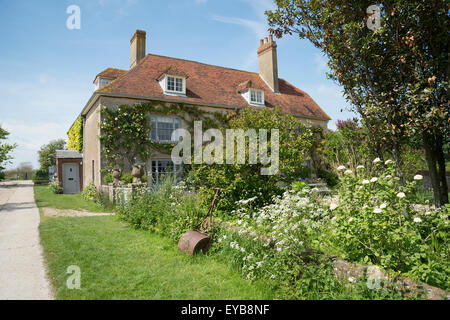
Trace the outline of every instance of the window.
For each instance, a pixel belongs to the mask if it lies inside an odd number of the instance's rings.
[[[172,134],[174,130],[180,128],[180,119],[175,117],[151,116],[151,141],[156,142],[175,142],[179,140],[177,139],[172,140]]]
[[[182,175],[182,168],[181,164],[179,165],[174,164],[171,160],[153,160],[152,159],[151,164],[152,183],[157,184],[162,180],[164,175],[175,175],[177,181],[181,179]]]
[[[260,90],[250,89],[250,103],[259,104],[264,104],[264,100],[263,91]]]
[[[111,79],[101,78],[99,78],[95,86],[96,89],[98,89],[108,84],[112,81]]]
[[[183,78],[175,77],[171,76],[167,76],[167,91],[170,91],[180,93],[184,93],[183,84]]]

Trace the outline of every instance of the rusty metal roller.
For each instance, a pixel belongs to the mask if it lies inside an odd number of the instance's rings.
[[[193,255],[202,250],[205,254],[209,249],[212,241],[213,235],[211,231],[213,226],[212,214],[215,202],[217,198],[220,188],[214,188],[216,191],[214,197],[207,213],[201,222],[193,229],[198,229],[200,226],[200,231],[192,230],[188,231],[181,236],[178,243],[178,247],[180,251]],[[207,235],[207,232],[211,232],[211,236]]]

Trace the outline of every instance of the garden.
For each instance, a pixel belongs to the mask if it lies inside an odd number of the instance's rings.
[[[416,172],[425,165],[423,151],[405,147],[400,169],[389,157],[389,152],[376,153],[371,146],[364,124],[356,119],[339,122],[337,130],[321,132],[318,128],[302,124],[292,116],[282,114],[278,108],[260,111],[248,108],[229,119],[228,128],[278,128],[280,132],[280,175],[258,176],[261,164],[193,165],[186,169],[185,178],[180,182],[170,175],[150,192],[145,187],[126,202],[121,202],[117,209],[118,217],[137,229],[150,231],[165,237],[175,246],[183,233],[196,227],[202,219],[212,199],[214,186],[221,188],[215,216],[214,228],[211,232],[213,243],[207,255],[228,264],[248,280],[268,282],[277,299],[376,299],[423,298],[420,292],[406,295],[385,281],[374,291],[366,276],[341,278],[336,277],[330,257],[338,257],[355,264],[377,266],[393,278],[406,278],[447,290],[449,286],[448,218],[450,205],[435,207],[422,185],[424,177]],[[324,193],[309,184],[327,183],[329,191]],[[308,167],[304,166],[306,159],[311,161]]]

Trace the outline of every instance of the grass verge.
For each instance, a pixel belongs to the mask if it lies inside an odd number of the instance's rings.
[[[172,243],[158,235],[145,231],[133,229],[109,216],[100,217],[62,218],[46,218],[41,221],[40,234],[49,271],[49,277],[55,290],[56,299],[272,299],[273,295],[269,287],[265,283],[248,281],[242,278],[239,272],[209,256],[198,255],[193,257],[180,253]],[[81,270],[81,288],[70,290],[66,287],[66,281],[69,275],[65,272],[70,265],[78,265]]]
[[[69,209],[78,210],[83,209],[92,212],[112,212],[112,208],[106,208],[97,203],[93,201],[83,199],[82,194],[56,194],[51,191],[48,186],[40,185],[34,185],[34,194],[36,203],[39,208],[44,207],[50,207],[60,209]]]

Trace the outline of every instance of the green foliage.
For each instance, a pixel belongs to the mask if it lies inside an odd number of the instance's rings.
[[[56,165],[56,150],[65,150],[66,148],[66,143],[64,139],[59,139],[57,140],[53,140],[51,141],[47,144],[42,146],[38,152],[40,165],[42,170],[48,170],[49,167],[52,166]]]
[[[358,1],[334,0],[324,2],[320,0],[277,0],[277,9],[266,12],[271,30],[276,36],[295,33],[302,39],[307,39],[328,57],[329,77],[338,82],[343,88],[344,94],[364,121],[374,144],[389,150],[398,165],[402,146],[418,143],[425,148],[429,170],[440,172],[432,177],[436,205],[440,206],[448,202],[447,186],[443,165],[445,159],[444,148],[450,141],[449,127],[450,109],[448,103],[448,92],[449,82],[448,73],[449,13],[448,2],[423,0],[417,1],[400,0],[380,3],[380,27],[373,31],[368,28],[366,23],[368,19],[367,8],[375,3],[369,0]]]
[[[114,182],[114,178],[112,174],[112,172],[111,174],[110,172],[106,174],[103,179],[104,183],[107,185]]]
[[[44,184],[48,183],[49,179],[48,178],[48,171],[43,169],[39,169],[34,172],[32,176],[32,179],[35,184]]]
[[[54,181],[48,186],[49,190],[55,194],[62,194],[63,192],[63,190],[60,185],[58,181],[56,179],[55,181]]]
[[[122,175],[120,180],[126,184],[131,184],[133,179],[133,177],[131,173],[126,173],[122,174]]]
[[[399,178],[395,174],[394,164],[389,160],[384,167],[381,161],[376,162],[376,171],[369,175],[362,167],[355,172],[347,171],[343,174],[339,194],[339,204],[334,211],[335,215],[334,223],[329,224],[331,236],[329,240],[333,247],[338,248],[340,255],[345,258],[367,264],[376,264],[388,269],[406,274],[411,274],[415,278],[440,287],[448,289],[450,268],[449,259],[448,235],[449,231],[448,223],[449,207],[420,214],[412,209],[411,196],[417,188],[417,181],[409,182],[403,186],[398,183]]]
[[[0,181],[3,181],[4,180],[6,176],[5,172],[0,170]]]
[[[249,160],[244,164],[237,164],[235,159],[235,164],[192,165],[192,169],[186,181],[190,185],[197,189],[200,197],[206,204],[210,202],[213,195],[212,188],[217,187],[222,188],[220,199],[218,203],[218,208],[227,212],[232,212],[236,200],[245,199],[257,196],[259,201],[254,206],[262,206],[270,202],[274,195],[280,195],[283,191],[280,182],[289,183],[307,175],[307,170],[303,165],[306,153],[312,144],[313,132],[310,127],[303,124],[296,118],[291,115],[284,114],[279,107],[258,110],[251,108],[246,108],[228,122],[228,128],[245,130],[252,129],[265,129],[269,131],[273,129],[279,129],[279,174],[267,175],[261,175],[261,170],[264,166],[258,157],[258,164],[249,164]],[[246,140],[246,158],[249,159],[249,142]],[[272,153],[269,146],[268,154]],[[227,134],[223,134],[225,141]]]
[[[83,120],[82,116],[79,116],[75,121],[74,123],[67,133],[68,137],[68,150],[73,150],[77,151],[81,153],[83,150]]]
[[[4,129],[0,126],[0,171],[4,170],[7,163],[10,163],[11,158],[13,157],[9,154],[17,147],[17,144],[11,144],[3,143],[2,140],[6,140],[8,136],[10,133]]]
[[[324,170],[322,169],[318,169],[317,172],[317,176],[325,181],[330,188],[334,187],[339,184],[339,179],[337,174],[331,171]]]
[[[166,106],[166,103],[158,101],[152,101],[154,102],[134,104],[133,106],[126,105],[122,105],[115,110],[108,109],[107,107],[102,108],[102,119],[100,140],[102,141],[104,154],[110,168],[118,165],[124,169],[126,165],[130,166],[140,161],[145,162],[150,158],[151,152],[156,150],[163,151],[169,151],[174,147],[175,143],[165,143],[153,142],[149,139],[151,130],[150,118],[150,114],[175,115],[185,121],[188,125],[188,129],[192,129],[194,120],[204,120],[204,128],[214,127],[218,127],[218,123],[224,121],[224,116],[219,113],[205,111],[193,106],[187,106],[181,103],[174,103]]]
[[[85,187],[84,187],[81,193],[81,196],[86,200],[96,201],[98,199],[98,195],[97,190],[94,184],[92,182]]]
[[[118,212],[119,217],[133,225],[135,227],[154,231],[163,234],[175,243],[178,242],[179,238],[184,232],[194,229],[195,226],[200,223],[205,213],[204,209],[199,204],[198,198],[192,194],[186,193],[183,184],[178,185],[174,185],[174,180],[168,176],[151,192],[148,192],[145,187],[141,192],[133,194],[130,200],[119,207]]]

